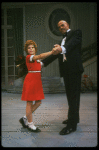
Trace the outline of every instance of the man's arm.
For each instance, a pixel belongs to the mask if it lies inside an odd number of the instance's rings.
[[[42,61],[44,65],[44,67],[45,67],[49,65],[51,63],[56,59],[59,57],[59,53],[58,55],[51,55],[48,57],[40,61]]]
[[[74,31],[74,32],[71,36],[67,37],[66,41],[67,40],[65,43],[65,45],[61,46],[57,44],[53,46],[55,46],[55,49],[53,51],[53,55],[58,55],[56,54],[63,52],[64,54],[65,52],[67,56],[68,54],[68,53],[72,51],[72,49],[73,51],[75,47],[79,44],[81,44],[82,40],[82,34],[81,30],[78,30]],[[64,48],[65,49],[62,48],[63,46]]]

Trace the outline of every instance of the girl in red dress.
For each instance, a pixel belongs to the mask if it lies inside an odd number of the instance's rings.
[[[26,63],[28,70],[28,74],[26,76],[24,81],[22,95],[21,100],[26,101],[27,101],[26,108],[26,115],[19,120],[23,127],[27,127],[30,130],[34,132],[38,132],[42,131],[38,128],[34,126],[32,119],[32,113],[39,107],[41,103],[41,99],[44,99],[44,95],[42,86],[41,75],[41,68],[42,62],[41,64],[40,59],[43,59],[51,55],[52,53],[52,51],[40,54],[41,55],[35,55],[37,51],[37,46],[35,42],[31,40],[27,40],[25,44],[25,46],[24,50],[26,51],[27,55],[26,59]],[[33,106],[33,101],[35,101],[35,103]]]

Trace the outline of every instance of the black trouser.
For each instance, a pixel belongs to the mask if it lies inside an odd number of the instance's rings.
[[[68,73],[63,77],[64,79],[65,87],[68,103],[69,107],[68,114],[68,123],[69,127],[70,125],[72,126],[77,125],[77,124],[79,121],[79,111],[80,101],[80,97],[81,81],[81,73],[74,73],[70,74],[72,73]]]

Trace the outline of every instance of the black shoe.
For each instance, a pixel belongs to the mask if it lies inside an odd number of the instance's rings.
[[[68,122],[68,120],[65,120],[61,123],[63,124],[67,124]]]
[[[28,130],[32,132],[40,132],[42,131],[38,128],[35,129],[37,130],[34,130],[28,127]]]
[[[66,127],[62,129],[59,133],[61,135],[66,135],[71,133],[72,132],[76,131],[76,127]]]
[[[29,127],[24,123],[26,122],[23,117],[21,118],[20,118],[19,122],[21,123],[24,128],[25,128]]]
[[[67,120],[69,119],[65,120],[61,123],[63,124],[67,124],[69,120]],[[76,122],[79,123],[79,121]]]

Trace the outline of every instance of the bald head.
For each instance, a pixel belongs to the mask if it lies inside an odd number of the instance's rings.
[[[59,30],[62,34],[66,33],[66,32],[69,28],[69,24],[64,20],[62,20],[58,22],[58,26]]]

